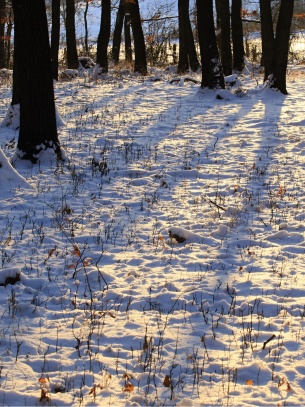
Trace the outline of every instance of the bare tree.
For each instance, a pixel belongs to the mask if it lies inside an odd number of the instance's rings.
[[[272,66],[273,66],[274,39],[273,23],[272,18],[271,0],[260,0],[261,29],[262,43],[262,63],[264,67],[264,81],[266,81],[273,70]]]
[[[75,19],[75,4],[74,0],[66,0],[66,38],[67,56],[67,60],[68,68],[74,69],[78,69],[79,65],[77,50],[76,42]]]
[[[270,85],[272,88],[276,88],[280,90],[283,94],[287,94],[286,83],[286,76],[288,60],[289,45],[290,35],[290,31],[293,13],[294,4],[294,0],[281,0],[279,14],[276,29],[276,33],[274,43],[273,66],[273,70]]]
[[[6,11],[6,0],[0,0],[0,68],[4,68],[6,67],[5,48],[5,31]]]
[[[131,63],[132,61],[132,43],[131,38],[130,21],[130,17],[129,15],[125,15],[124,25],[124,29],[125,47],[125,60],[127,63]]]
[[[44,0],[13,0],[13,5],[15,24],[15,53],[14,57],[17,63],[14,67],[18,72],[20,107],[20,124],[19,135],[16,155],[21,158],[30,160],[34,163],[37,162],[39,153],[47,149],[51,149],[56,153],[57,158],[61,158],[61,152],[57,132],[54,97],[53,84],[52,69],[45,4]]]
[[[221,40],[220,36],[221,32],[221,1],[223,0],[215,0],[216,18],[216,40],[220,51],[221,47]]]
[[[85,9],[83,15],[84,13],[84,24],[85,34],[84,39],[85,51],[87,57],[89,55],[88,38],[88,22],[87,18],[89,6],[89,0],[85,0]]]
[[[187,71],[190,66],[193,71],[197,71],[199,67],[199,63],[195,47],[194,40],[189,14],[189,0],[178,0],[178,13],[179,35],[179,51],[178,72],[183,72]]]
[[[126,14],[130,15],[131,26],[133,35],[135,56],[134,67],[134,71],[142,74],[143,75],[147,75],[147,71],[146,50],[144,36],[142,26],[139,5],[138,0],[129,1],[125,0],[125,6]]]
[[[178,13],[179,35],[179,53],[178,68],[178,72],[186,72],[189,68],[188,51],[187,47],[186,30],[186,21],[185,21],[187,17],[189,12],[188,7],[188,0],[178,0]]]
[[[6,61],[5,63],[6,67],[10,67],[11,53],[11,43],[13,24],[13,11],[11,3],[6,4],[10,6],[6,8],[6,17],[7,23],[6,27],[5,44],[5,55]]]
[[[108,47],[110,35],[111,23],[111,7],[110,0],[102,0],[102,11],[100,29],[98,37],[97,46],[96,62],[100,67],[102,72],[108,72]]]
[[[221,61],[223,69],[224,75],[228,75],[232,74],[232,61],[231,38],[230,14],[230,7],[229,0],[218,0],[220,11],[220,51]]]
[[[196,0],[197,8],[197,16],[198,34],[200,49],[202,68],[202,79],[201,86],[202,88],[207,87],[213,89],[225,87],[222,66],[220,61],[215,32],[213,10],[213,0]]]
[[[115,26],[113,36],[112,58],[116,65],[119,61],[120,48],[121,44],[121,39],[123,26],[125,14],[125,9],[124,0],[120,0],[119,6],[116,18]]]
[[[58,54],[59,50],[60,32],[60,0],[52,0],[52,18],[51,41],[51,50],[52,66],[53,78],[58,81]]]
[[[233,69],[238,72],[242,72],[245,66],[244,56],[245,54],[244,50],[243,37],[243,30],[241,13],[242,11],[242,0],[232,0],[231,17],[232,34],[233,52]]]

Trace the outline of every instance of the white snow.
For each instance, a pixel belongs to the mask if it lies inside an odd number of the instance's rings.
[[[2,149],[0,147],[0,182],[1,194],[0,199],[4,198],[5,192],[13,190],[20,187],[25,188],[31,188],[30,185],[23,176],[18,173],[12,166],[5,155]]]
[[[199,84],[185,79],[169,83],[176,76],[168,71],[152,70],[148,78],[111,71],[102,81],[79,77],[57,83],[55,89],[57,110],[66,126],[59,129],[60,140],[68,159],[63,163],[40,161],[36,166],[19,160],[14,168],[9,164],[15,153],[18,132],[11,127],[0,128],[0,179],[1,185],[0,250],[0,405],[115,406],[299,406],[305,404],[305,256],[304,195],[305,181],[304,128],[305,106],[303,65],[289,67],[288,97],[262,86],[262,77],[240,76],[238,85],[246,98],[236,97],[233,89],[219,92],[225,98],[218,100],[214,91],[200,91]],[[0,120],[4,119],[11,99],[9,82],[0,87]],[[201,81],[200,75],[192,75],[193,80]]]
[[[13,105],[9,104],[7,111],[5,116],[1,122],[1,127],[4,127],[9,126],[14,130],[18,130],[20,126],[20,104],[17,104]]]

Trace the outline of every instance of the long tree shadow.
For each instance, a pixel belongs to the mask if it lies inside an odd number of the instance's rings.
[[[304,253],[304,243],[303,228],[299,234],[295,225],[290,229],[285,224],[290,216],[287,211],[295,210],[295,202],[289,203],[288,189],[297,197],[297,185],[289,187],[291,175],[287,168],[287,157],[284,153],[290,150],[287,135],[280,129],[285,123],[286,110],[282,109],[290,103],[288,98],[269,90],[265,90],[237,103],[222,101],[216,105],[210,100],[200,99],[206,110],[193,112],[191,117],[159,141],[163,154],[163,161],[167,163],[162,172],[163,188],[156,206],[150,206],[150,215],[158,220],[159,228],[165,232],[169,226],[174,238],[168,239],[164,257],[173,273],[184,281],[183,301],[176,304],[175,312],[184,306],[190,311],[198,310],[203,316],[201,323],[195,317],[196,327],[192,333],[184,331],[185,336],[179,343],[186,351],[191,346],[196,346],[195,335],[204,332],[201,337],[202,349],[198,352],[203,360],[207,360],[206,375],[215,373],[215,383],[222,372],[222,360],[228,361],[228,373],[230,368],[231,349],[235,349],[234,363],[243,366],[231,381],[243,385],[244,370],[253,372],[253,383],[265,386],[274,378],[268,364],[271,360],[265,347],[275,330],[282,324],[280,313],[286,305],[279,306],[279,296],[288,296],[292,288],[299,297],[303,290],[294,289],[289,271],[302,261],[283,257],[283,249],[295,255]],[[225,119],[217,123],[214,116],[215,110]],[[252,356],[254,347],[258,350],[255,355],[259,363],[253,364]],[[184,150],[186,159],[179,162],[177,158]],[[265,317],[274,319],[274,327],[270,327]],[[202,133],[198,134],[198,120],[202,120]],[[153,300],[162,302],[162,296],[155,294]],[[266,375],[260,376],[260,369],[265,369]],[[228,108],[234,110],[228,115],[224,115]],[[162,312],[169,313],[173,310],[163,308]],[[285,267],[288,277],[284,285]],[[155,266],[147,260],[146,266]],[[232,334],[237,344],[232,344]],[[292,143],[301,143],[296,139]]]

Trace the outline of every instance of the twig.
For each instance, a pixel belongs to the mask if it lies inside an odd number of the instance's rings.
[[[266,345],[273,339],[277,336],[274,334],[272,336],[263,343],[263,348],[262,349],[264,350]]]
[[[170,16],[158,17],[154,17],[153,15],[153,17],[145,19],[141,19],[141,22],[148,22],[164,20],[173,19],[178,19],[178,16]]]
[[[225,211],[226,211],[226,209],[219,205],[215,202],[209,199],[209,202],[216,206],[217,208],[222,210]]]

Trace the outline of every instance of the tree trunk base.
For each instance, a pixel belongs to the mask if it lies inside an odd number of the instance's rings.
[[[54,144],[50,142],[50,143],[46,144],[42,144],[33,148],[26,152],[22,151],[23,150],[17,148],[14,156],[13,161],[19,160],[27,160],[36,165],[39,162],[55,162],[62,161],[62,162],[66,161],[66,156],[61,148],[59,143]]]

